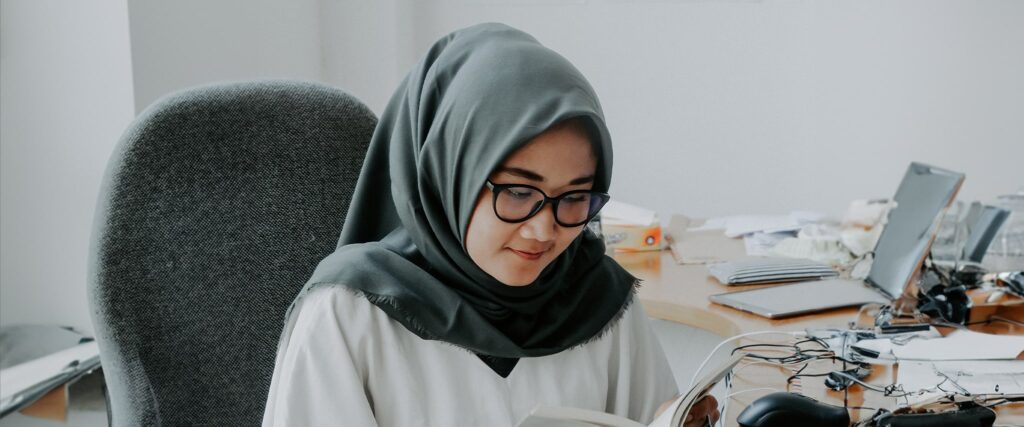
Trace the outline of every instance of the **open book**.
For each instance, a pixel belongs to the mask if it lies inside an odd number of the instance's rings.
[[[626,418],[606,413],[585,409],[562,407],[549,407],[539,406],[520,422],[516,427],[595,427],[644,427],[644,425]],[[700,378],[690,390],[671,403],[648,427],[672,427],[679,426],[694,404],[731,371],[734,366],[743,358],[743,354],[736,354]]]

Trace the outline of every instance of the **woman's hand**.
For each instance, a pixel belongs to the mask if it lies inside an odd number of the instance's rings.
[[[706,395],[693,404],[687,416],[683,421],[682,427],[700,427],[716,424],[720,417],[717,400],[712,395]],[[661,404],[656,412],[656,418],[673,402],[679,397],[676,397]],[[704,423],[710,418],[710,425]]]
[[[707,425],[714,425],[719,419],[721,415],[718,409],[718,402],[712,395],[705,395],[694,404],[687,416],[683,421],[683,427],[701,427]],[[705,420],[710,420],[710,424],[705,424]]]

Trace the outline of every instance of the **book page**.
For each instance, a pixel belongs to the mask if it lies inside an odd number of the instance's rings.
[[[542,407],[535,408],[529,416],[520,422],[516,427],[635,427],[644,427],[643,425],[632,420],[607,413],[584,409],[565,407]]]
[[[518,423],[517,427],[642,427],[644,425],[626,418],[593,410],[565,407],[552,407],[538,406],[529,415]],[[676,427],[698,400],[710,391],[710,389],[729,373],[732,369],[744,356],[740,354],[736,354],[701,377],[687,393],[679,397],[652,422],[648,427]]]

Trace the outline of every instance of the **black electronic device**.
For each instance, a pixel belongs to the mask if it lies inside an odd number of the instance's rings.
[[[988,272],[985,268],[978,264],[969,262],[958,264],[954,270],[950,272],[950,279],[953,284],[958,285],[963,285],[969,289],[973,289],[978,287],[982,284],[984,276]]]
[[[930,427],[934,426],[953,427],[992,427],[997,416],[993,410],[982,406],[973,406],[971,407],[949,412],[914,414],[899,414],[887,413],[878,417],[875,421],[876,427]]]
[[[743,427],[848,427],[850,423],[850,417],[848,411],[844,407],[825,404],[806,396],[787,392],[775,392],[757,399],[741,412],[737,419],[737,423]]]
[[[971,306],[971,301],[967,294],[967,289],[965,285],[946,284],[940,274],[935,269],[922,271],[918,292],[917,311],[934,318],[957,324],[964,324],[969,317]]]
[[[825,378],[824,382],[827,387],[835,391],[845,390],[857,380],[865,379],[871,372],[870,365],[864,364],[847,370],[835,371],[828,374]]]
[[[904,324],[891,324],[880,326],[879,331],[880,334],[897,334],[919,332],[924,332],[930,330],[931,325],[927,323],[906,323]]]

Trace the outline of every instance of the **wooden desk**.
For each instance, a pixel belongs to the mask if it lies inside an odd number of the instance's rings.
[[[724,338],[747,332],[768,330],[801,331],[807,328],[848,327],[850,321],[859,320],[863,325],[868,319],[855,319],[859,309],[848,308],[783,319],[772,320],[709,302],[708,295],[726,292],[753,289],[759,286],[729,287],[719,284],[702,265],[678,265],[669,251],[655,252],[617,253],[612,256],[633,274],[643,280],[639,293],[640,300],[647,313],[653,317],[705,329]],[[855,385],[846,393],[829,390],[824,386],[822,378],[804,377],[797,385],[802,393],[820,401],[842,406],[845,398],[849,407],[892,408],[899,406],[898,400]],[[786,369],[766,364],[747,365],[745,360],[739,366],[733,380],[733,391],[758,388],[787,389],[786,380],[791,373]],[[727,426],[736,426],[736,416],[751,402],[772,391],[765,390],[746,393],[732,397],[724,417]],[[998,424],[1024,425],[1024,403],[998,406]],[[894,383],[898,367],[875,366],[866,382],[883,386]],[[1024,334],[1024,329],[1005,323],[992,323],[975,329],[993,333]],[[819,361],[811,364],[804,372],[825,373],[842,368],[841,362]],[[742,343],[763,342],[785,342],[786,338],[768,336],[764,338],[752,337]],[[851,409],[850,414],[853,422],[869,416],[875,411]],[[989,315],[993,309],[974,310]]]

